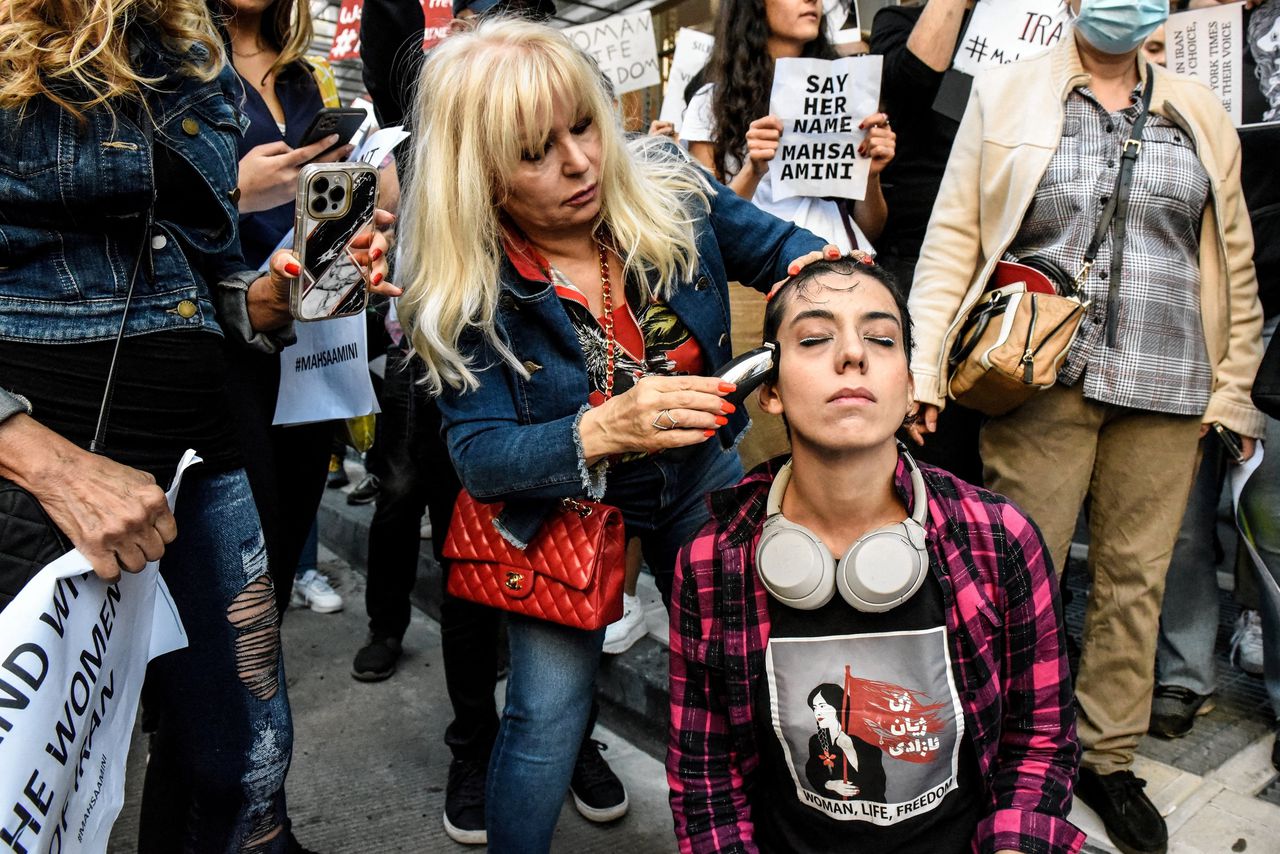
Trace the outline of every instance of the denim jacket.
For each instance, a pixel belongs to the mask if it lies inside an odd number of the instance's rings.
[[[478,500],[506,502],[497,524],[504,536],[520,548],[529,542],[558,498],[584,495],[598,500],[605,494],[607,465],[586,466],[578,424],[588,408],[586,363],[572,326],[553,285],[524,278],[506,258],[500,270],[501,287],[496,327],[529,376],[525,379],[477,334],[467,353],[479,368],[480,388],[467,393],[447,386],[439,399],[449,451],[464,487]],[[667,301],[701,347],[707,365],[719,366],[731,358],[729,280],[763,291],[786,276],[789,261],[825,246],[825,240],[762,211],[715,182],[706,207],[695,211],[698,265],[692,278],[672,289]],[[720,432],[720,441],[728,448],[747,425],[748,418],[740,408]]]
[[[214,306],[222,306],[227,288],[238,292],[241,313],[247,282],[237,231],[237,140],[243,129],[236,105],[241,90],[229,65],[217,79],[204,83],[176,72],[177,60],[143,33],[131,40],[135,69],[162,81],[148,87],[147,102],[156,123],[153,133],[144,132],[138,110],[126,104],[88,109],[82,122],[44,96],[31,99],[22,109],[0,109],[0,339],[47,343],[84,342],[114,338],[123,312],[130,275],[142,248],[143,254],[125,329],[128,335],[195,327],[221,333]],[[156,190],[151,141],[190,169],[191,183],[167,190],[148,233],[143,234]]]

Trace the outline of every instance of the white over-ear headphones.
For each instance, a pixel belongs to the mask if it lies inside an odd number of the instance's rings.
[[[781,512],[782,500],[791,476],[790,460],[778,471],[767,498],[767,515],[756,552],[756,567],[763,586],[774,598],[792,608],[814,611],[830,602],[837,590],[847,603],[861,612],[885,612],[908,600],[921,586],[929,568],[924,525],[927,513],[927,498],[922,475],[910,453],[898,446],[911,475],[913,490],[913,514],[905,521],[876,529],[861,536],[838,562],[823,542],[807,528],[786,519]]]

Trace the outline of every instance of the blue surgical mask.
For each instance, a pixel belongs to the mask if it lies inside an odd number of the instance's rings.
[[[1092,46],[1105,53],[1116,55],[1126,54],[1142,45],[1148,36],[1167,19],[1169,10],[1168,0],[1083,0],[1081,9],[1075,21],[1075,27]]]

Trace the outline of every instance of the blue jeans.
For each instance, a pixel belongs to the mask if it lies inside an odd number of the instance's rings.
[[[1203,440],[1204,453],[1178,537],[1167,577],[1157,652],[1157,683],[1183,686],[1203,695],[1216,689],[1214,654],[1218,625],[1217,588],[1212,541],[1217,509],[1224,479],[1231,465],[1225,458],[1220,442],[1211,434]],[[1280,421],[1267,419],[1264,460],[1241,494],[1242,512],[1270,576],[1280,581]],[[1265,578],[1258,582],[1263,632],[1265,681],[1273,713],[1280,718],[1280,602]],[[1249,559],[1249,571],[1255,571]]]
[[[588,632],[512,614],[508,624],[511,670],[501,724],[489,765],[486,804],[486,820],[489,850],[506,854],[548,851],[589,717],[604,631]],[[704,450],[686,462],[664,460],[660,455],[637,462],[622,464],[610,473],[604,502],[622,509],[629,537],[639,537],[646,560],[666,601],[669,597],[676,553],[707,522],[706,494],[738,482],[743,475],[736,451],[722,451],[718,445]]]
[[[279,620],[261,527],[244,470],[202,476],[197,465],[185,477],[175,512],[179,536],[167,548],[159,568],[172,594],[189,637],[189,647],[157,658],[149,667],[144,701],[157,722],[144,787],[139,838],[139,852],[285,852],[288,838],[284,783],[291,756],[293,733],[280,645]]]

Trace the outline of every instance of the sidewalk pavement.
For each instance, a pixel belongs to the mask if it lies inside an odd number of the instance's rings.
[[[455,844],[446,836],[441,821],[450,754],[444,743],[444,730],[451,717],[444,681],[438,624],[415,608],[396,675],[381,683],[361,683],[350,677],[352,658],[365,639],[364,578],[322,546],[320,566],[346,601],[343,612],[322,615],[303,609],[290,609],[283,626],[287,681],[295,725],[295,748],[287,785],[289,811],[298,841],[321,854],[381,854],[385,852],[475,852],[483,848]],[[669,852],[675,849],[662,762],[632,745],[600,724],[594,736],[609,746],[604,756],[626,783],[630,801],[629,814],[611,825],[594,825],[579,816],[568,798],[557,828],[553,851],[574,854],[581,852]],[[133,852],[147,739],[136,730],[131,750],[125,805],[115,827],[109,852]]]

